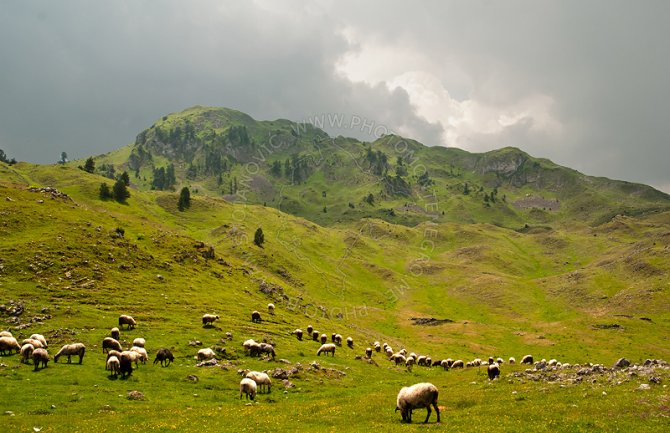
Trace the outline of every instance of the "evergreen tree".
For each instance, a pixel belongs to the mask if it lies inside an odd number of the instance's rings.
[[[126,199],[130,197],[130,193],[124,181],[119,178],[114,185],[112,191],[113,197],[116,201],[120,203],[125,203]]]
[[[188,208],[190,208],[190,191],[188,187],[183,187],[181,191],[178,203],[178,207],[179,211],[183,211]]]
[[[277,161],[274,161],[271,167],[270,172],[273,176],[278,177],[280,177],[282,173],[281,174],[281,169],[282,169],[280,161],[276,160]]]
[[[129,187],[130,181],[129,176],[126,170],[120,175],[119,179],[123,181],[127,187],[128,185]]]
[[[84,170],[85,171],[89,173],[94,173],[95,169],[95,161],[94,163],[93,157],[90,157],[85,161]]]
[[[369,193],[365,200],[369,205],[373,205],[374,203],[374,195],[371,193]]]
[[[112,198],[112,192],[109,187],[106,183],[101,183],[99,191],[99,195],[100,199],[105,200]]]
[[[262,247],[262,245],[264,242],[264,235],[262,229],[259,227],[256,231],[254,235],[254,245],[255,243],[258,247]]]

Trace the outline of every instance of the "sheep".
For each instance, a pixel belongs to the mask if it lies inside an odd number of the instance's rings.
[[[0,337],[13,337],[13,334],[9,331],[0,331]]]
[[[195,359],[199,361],[203,361],[211,359],[216,359],[216,355],[214,351],[210,348],[203,348],[198,351],[196,356]]]
[[[145,348],[137,346],[132,346],[134,347],[131,347],[130,351],[137,353],[139,356],[139,360],[145,365],[147,360],[148,362],[148,354]]]
[[[119,360],[121,358],[121,354],[122,352],[115,350],[109,350],[107,356],[106,360],[109,360],[112,356],[116,356]]]
[[[48,352],[43,348],[35,348],[32,354],[32,358],[34,366],[34,370],[37,371],[40,365],[44,368],[46,368],[47,364],[50,359]]]
[[[427,408],[427,416],[424,423],[427,423],[431,413],[431,404],[435,410],[437,415],[437,422],[440,423],[440,414],[438,406],[438,389],[432,383],[419,383],[408,387],[404,387],[398,392],[396,411],[400,410],[403,422],[411,423],[412,419],[412,413],[413,409],[423,408]]]
[[[500,368],[498,364],[499,363],[493,363],[489,365],[488,366],[487,371],[489,379],[489,380],[493,380],[500,376]]]
[[[381,347],[379,342],[377,341],[375,341],[373,345],[374,349],[376,352],[380,352],[381,351]]]
[[[303,331],[300,329],[297,329],[291,333],[294,334],[295,334],[297,339],[300,341],[302,341],[303,335]]]
[[[439,359],[437,359],[433,361],[431,365],[433,367],[437,366],[441,366],[443,360]]]
[[[548,361],[547,365],[553,367],[557,365],[558,361],[555,359],[550,359],[552,360]]]
[[[516,362],[515,358],[514,357],[510,357],[508,361],[508,362],[510,365],[514,365]]]
[[[112,356],[107,359],[106,366],[106,370],[110,370],[113,377],[117,377],[120,372],[120,363],[119,358],[115,356]]]
[[[347,344],[348,347],[353,349],[354,343],[354,341],[352,337],[350,336],[346,338]]]
[[[254,400],[257,392],[257,386],[255,381],[249,378],[244,377],[240,382],[240,400],[245,393],[247,399]]]
[[[331,343],[325,343],[319,348],[317,352],[317,356],[320,356],[321,353],[325,353],[326,357],[329,352],[334,358],[336,347],[336,345]]]
[[[251,379],[255,382],[260,392],[265,385],[265,387],[267,392],[270,393],[272,384],[270,378],[267,373],[252,371],[247,373],[245,377]]]
[[[331,336],[331,342],[334,343],[335,343],[336,335],[337,335],[336,333],[332,333]]]
[[[261,316],[259,312],[254,310],[251,316],[253,324],[254,323],[260,323],[261,321]]]
[[[249,340],[245,340],[242,344],[245,353],[248,353],[251,346],[251,345],[256,344],[258,344],[252,339],[247,339]]]
[[[326,334],[321,334],[321,335],[320,339],[322,344],[325,344],[327,342],[328,338]]]
[[[394,354],[394,353],[392,349],[393,348],[387,347],[385,352],[388,358],[391,358]]]
[[[47,348],[48,346],[47,342],[44,336],[40,334],[33,334],[28,338],[33,339],[40,341],[41,344],[42,342],[42,347]]]
[[[162,367],[165,366],[169,366],[170,363],[174,361],[174,357],[170,350],[166,348],[161,348],[157,351],[155,359],[153,363],[154,365],[158,362],[160,361]]]
[[[122,348],[120,343],[116,340],[110,337],[106,337],[103,339],[102,346],[102,351],[104,354],[105,350],[109,351],[111,349],[118,351],[122,351]]]
[[[481,365],[482,363],[481,359],[480,358],[476,358],[471,362],[472,366],[477,366],[477,367]]]
[[[137,352],[130,350],[129,351],[125,351],[121,352],[121,358],[120,358],[122,361],[124,357],[125,358],[129,359],[131,363],[134,362],[137,369],[138,365],[138,364],[141,358],[141,355]]]
[[[110,331],[110,337],[118,341],[119,339],[120,341],[120,331],[118,327],[112,327]]]
[[[343,337],[339,334],[336,334],[334,338],[334,343],[340,346],[341,346]]]
[[[404,349],[401,349],[398,353],[404,356],[407,356],[407,350],[403,348]]]
[[[233,334],[230,332],[226,332],[225,335],[226,339],[231,340],[233,339]]]
[[[455,360],[457,361],[453,361],[452,365],[451,363],[451,368],[463,368],[464,366],[464,364],[462,360]]]
[[[405,365],[408,369],[410,372],[412,368],[416,361],[416,360],[414,357],[410,356],[405,360]]]
[[[313,330],[311,336],[312,334],[312,340],[315,341],[319,341],[320,334],[319,331]]]
[[[128,315],[120,315],[118,321],[119,328],[122,328],[123,325],[126,325],[128,330],[130,329],[134,329],[136,325],[136,322],[134,318]]]
[[[259,343],[250,346],[250,356],[260,356],[260,354],[265,353],[270,354],[272,359],[275,360],[275,353],[274,348],[271,344],[263,343]]]
[[[426,359],[426,367],[431,367],[432,365],[432,358],[429,356],[427,356]]]
[[[367,358],[371,358],[372,356],[372,352],[373,354],[372,348],[368,347],[365,349],[365,353]]]
[[[527,364],[532,365],[534,362],[533,356],[531,355],[526,355],[522,358],[521,363],[522,364]]]
[[[308,335],[312,335],[312,333],[314,329],[313,329],[312,325],[308,325],[306,329]]]
[[[41,341],[36,339],[28,338],[29,339],[24,339],[21,344],[21,345],[30,344],[34,346],[34,348],[45,348]]]
[[[28,360],[32,358],[32,354],[34,350],[34,346],[30,344],[26,344],[21,347],[20,352],[20,353],[22,357],[22,363],[27,364]]]
[[[4,354],[9,351],[10,355],[13,349],[16,353],[20,353],[21,349],[21,345],[19,345],[18,341],[13,337],[8,336],[0,337],[0,354]]]
[[[395,365],[404,364],[406,363],[406,359],[405,356],[399,353],[397,353],[393,355],[392,354],[391,361],[395,361]]]
[[[424,355],[417,357],[417,365],[420,366],[425,366],[426,364],[426,356]]]
[[[445,369],[443,370],[448,371],[452,364],[452,363],[450,359],[446,359],[441,361],[440,360],[440,365]]]
[[[273,303],[269,303],[267,307],[268,308],[268,312],[270,315],[274,315],[275,307]]]
[[[219,317],[218,315],[208,314],[204,314],[202,317],[202,324],[203,326],[212,325],[215,320],[219,319]]]
[[[138,337],[133,340],[133,346],[140,347],[144,348],[146,342],[144,338]]]
[[[125,378],[131,375],[133,370],[132,365],[134,358],[135,352],[129,352],[123,351],[119,359],[119,371],[124,379]]]
[[[496,360],[496,363],[500,365],[502,365],[504,362],[504,360],[500,357],[499,356]]]
[[[71,363],[71,356],[75,355],[79,356],[79,364],[82,364],[83,358],[85,354],[86,349],[84,344],[80,343],[75,343],[71,344],[67,344],[62,346],[62,347],[54,357],[54,362],[57,363],[60,356],[68,356],[68,364]]]

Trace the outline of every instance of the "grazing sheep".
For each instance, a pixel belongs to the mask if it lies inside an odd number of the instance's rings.
[[[163,366],[169,366],[171,362],[175,361],[174,360],[174,357],[170,350],[166,348],[161,348],[157,351],[155,359],[153,363],[154,365],[158,362],[160,361],[162,367]]]
[[[471,362],[472,366],[478,366],[482,365],[482,362],[480,358],[476,358]]]
[[[500,357],[499,356],[496,360],[496,363],[500,365],[502,365],[504,362],[504,360]]]
[[[42,347],[47,348],[48,346],[47,342],[44,336],[40,334],[33,334],[28,338],[38,340],[42,345]]]
[[[500,376],[500,368],[498,364],[494,362],[494,363],[488,365],[487,371],[488,373],[489,380],[493,380]]]
[[[21,362],[27,365],[28,361],[28,360],[32,358],[32,354],[34,350],[34,346],[30,344],[26,344],[21,347],[20,352],[22,358]]]
[[[196,357],[194,358],[201,362],[207,360],[212,359],[216,359],[216,355],[214,351],[210,348],[203,348],[198,351]]]
[[[424,423],[427,423],[431,413],[431,405],[437,413],[437,422],[440,423],[440,414],[438,406],[438,390],[432,383],[419,383],[408,387],[404,387],[398,392],[396,411],[400,410],[403,422],[411,423],[412,419],[412,409],[427,408],[427,416]]]
[[[367,358],[371,358],[372,356],[372,352],[373,354],[372,348],[368,347],[365,349],[365,353]]]
[[[255,323],[260,323],[261,321],[261,316],[259,312],[257,311],[253,311],[251,316],[252,318],[252,322]]]
[[[268,312],[270,315],[274,315],[275,307],[273,303],[269,303],[267,307],[268,308]]]
[[[391,361],[395,361],[395,365],[404,364],[406,363],[406,359],[405,356],[399,353],[397,353],[393,355],[392,354]]]
[[[440,360],[440,365],[445,369],[443,370],[448,371],[452,364],[451,360],[450,359]]]
[[[137,353],[139,356],[139,360],[145,365],[148,360],[148,354],[145,348],[137,346],[132,346],[134,347],[131,347],[130,351]]]
[[[218,315],[208,314],[204,314],[202,317],[202,322],[203,326],[211,325],[215,320],[219,319],[219,317]]]
[[[337,334],[336,333],[332,333],[331,336],[331,342],[334,343],[335,343],[335,339]]]
[[[294,334],[295,334],[298,340],[301,341],[302,341],[303,335],[303,331],[300,329],[297,329],[291,333]]]
[[[113,327],[110,332],[110,336],[116,340],[120,340],[120,332],[119,328],[115,327]]]
[[[426,364],[426,358],[428,358],[424,355],[417,357],[417,365],[420,366],[425,366]]]
[[[111,372],[112,377],[117,377],[121,370],[120,366],[120,362],[119,358],[115,356],[112,356],[107,359],[106,366],[106,370],[112,371]]]
[[[436,366],[441,366],[443,360],[437,359],[436,360],[432,362],[431,366],[435,367]]]
[[[21,344],[21,345],[30,344],[34,346],[34,348],[45,348],[41,341],[36,339],[28,338],[29,339],[24,339]]]
[[[257,386],[255,381],[249,378],[244,377],[240,382],[240,400],[245,393],[247,399],[254,400],[257,392]]]
[[[135,359],[134,358],[135,352],[129,352],[123,351],[119,359],[120,364],[119,365],[119,371],[124,379],[125,378],[131,375],[133,370],[132,363]]]
[[[379,343],[380,342],[374,342],[373,346],[375,351],[377,352],[381,352],[381,347]]]
[[[353,349],[354,343],[354,342],[353,338],[349,336],[346,341],[347,341],[347,345],[348,347]]]
[[[141,358],[141,355],[137,352],[130,350],[129,351],[125,351],[121,352],[121,361],[124,357],[135,363],[136,369],[138,366],[138,364]]]
[[[133,346],[140,347],[144,348],[146,342],[144,338],[142,338],[138,337],[133,340]]]
[[[13,337],[13,334],[9,331],[0,331],[0,337]]]
[[[404,349],[401,349],[398,353],[404,356],[407,356],[407,350],[403,348]]]
[[[118,321],[119,328],[122,328],[124,324],[125,325],[127,326],[127,329],[134,329],[136,325],[136,322],[133,317],[132,317],[128,315],[120,315]]]
[[[312,340],[315,341],[319,341],[320,334],[319,331],[313,330],[311,336],[312,334]]]
[[[527,364],[532,365],[534,362],[533,356],[531,355],[526,355],[522,358],[521,363],[522,364]]]
[[[312,335],[312,333],[314,329],[313,329],[312,325],[308,325],[306,329],[308,335]]]
[[[405,365],[406,366],[410,372],[412,368],[416,361],[416,360],[414,357],[410,356],[406,358]]]
[[[329,352],[334,358],[336,347],[336,345],[331,343],[325,343],[327,344],[322,344],[322,346],[318,349],[317,354],[319,357],[321,353],[325,353],[326,357]]]
[[[6,354],[8,351],[10,355],[13,349],[16,353],[20,353],[21,349],[21,345],[19,345],[18,341],[13,337],[8,336],[0,337],[0,354]]]
[[[274,347],[270,344],[264,343],[259,343],[250,346],[250,356],[259,356],[263,353],[269,354],[274,361],[276,353],[275,355]]]
[[[393,348],[387,347],[385,351],[386,354],[388,358],[391,358],[394,354],[394,353],[392,349]]]
[[[514,365],[516,362],[515,358],[514,357],[510,357],[508,361],[508,362],[510,365]]]
[[[326,334],[321,334],[321,335],[320,339],[322,344],[325,344],[327,342],[328,338]]]
[[[268,394],[271,392],[271,387],[272,385],[270,377],[266,373],[253,371],[247,373],[245,377],[253,380],[256,384],[259,391],[263,391],[262,390],[264,386]]]
[[[246,340],[242,343],[244,350],[245,353],[247,353],[250,351],[250,347],[257,344],[253,339],[250,339]]]
[[[464,366],[464,364],[462,360],[455,360],[457,361],[453,361],[452,365],[451,363],[451,368],[463,368]]]
[[[225,335],[226,339],[231,340],[233,339],[233,334],[230,332],[226,332]]]
[[[110,348],[111,349],[121,352],[122,350],[121,344],[116,340],[110,337],[106,337],[103,339],[102,346],[102,352],[104,353],[106,349],[109,353]]]
[[[428,356],[426,358],[426,367],[431,367],[432,365],[432,358]]]
[[[47,364],[50,359],[47,351],[43,348],[35,348],[32,354],[32,358],[34,366],[34,369],[36,372],[41,364],[41,368],[46,368]]]
[[[343,337],[339,334],[336,334],[334,338],[334,342],[339,346],[341,346]]]
[[[550,359],[552,360],[548,361],[547,365],[553,367],[557,365],[558,363],[559,362],[555,359]]]
[[[79,356],[79,364],[82,364],[83,358],[85,354],[86,349],[83,343],[76,343],[72,344],[67,344],[62,346],[62,347],[54,357],[54,362],[57,363],[60,356],[68,356],[68,363],[71,363],[71,356],[75,355]]]

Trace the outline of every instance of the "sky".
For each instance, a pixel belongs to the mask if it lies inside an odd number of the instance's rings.
[[[229,107],[245,112],[259,120],[287,119],[322,124],[327,131],[368,141],[390,131],[432,146],[452,146],[479,153],[511,145],[587,174],[649,184],[670,194],[670,43],[670,1],[568,0],[367,1],[309,1],[135,0],[100,2],[65,0],[0,0],[0,146],[10,158],[39,163],[55,163],[65,151],[72,160],[105,153],[134,142],[135,136],[164,115],[196,105]]]

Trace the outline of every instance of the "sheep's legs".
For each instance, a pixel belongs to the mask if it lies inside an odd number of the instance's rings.
[[[427,411],[427,416],[424,422],[425,423],[427,423],[431,414],[431,408],[429,404],[427,407],[426,405]],[[439,415],[438,416],[439,418]]]
[[[440,423],[440,414],[438,406],[436,401],[435,403],[434,401],[433,406],[435,409],[437,416],[437,422]]]

